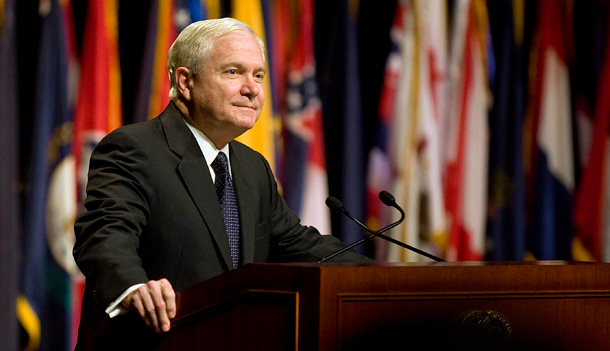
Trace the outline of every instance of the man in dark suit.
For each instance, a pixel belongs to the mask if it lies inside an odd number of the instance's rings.
[[[181,33],[168,53],[168,70],[170,75],[172,100],[162,114],[153,120],[120,128],[110,134],[99,143],[91,157],[85,212],[78,217],[75,226],[77,239],[74,249],[76,262],[86,278],[80,333],[103,320],[133,310],[137,311],[151,329],[159,333],[167,332],[176,311],[175,292],[244,264],[254,262],[276,262],[317,261],[344,246],[336,239],[319,233],[315,228],[303,226],[279,194],[270,166],[262,155],[234,139],[252,127],[259,117],[265,99],[262,84],[266,70],[263,43],[245,23],[229,18],[193,23]],[[350,251],[336,257],[335,261],[368,261],[365,257]]]

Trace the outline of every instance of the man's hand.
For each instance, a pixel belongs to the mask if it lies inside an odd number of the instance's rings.
[[[173,288],[167,279],[162,279],[158,280],[152,280],[131,293],[122,301],[122,305],[126,308],[132,310],[136,310],[144,320],[149,328],[159,334],[166,332],[170,330],[170,319],[174,318],[176,314],[176,308],[175,293]]]

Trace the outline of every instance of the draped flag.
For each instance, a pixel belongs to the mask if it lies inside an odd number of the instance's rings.
[[[154,0],[150,6],[148,15],[149,19],[144,41],[144,45],[134,106],[133,122],[141,122],[155,117],[163,111],[169,102],[169,79],[167,69],[167,52],[180,31],[190,23],[201,19],[204,12],[198,1],[188,0]]]
[[[387,58],[378,109],[378,124],[374,144],[369,154],[367,181],[367,224],[372,228],[379,228],[381,223],[388,223],[390,214],[378,199],[378,194],[383,190],[390,189],[392,184],[392,169],[389,158],[389,144],[397,97],[396,96],[401,75],[403,50],[401,50],[402,38],[406,35],[405,28],[407,5],[405,1],[398,1],[390,33],[391,41],[390,51]],[[386,260],[387,241],[377,241],[375,247],[375,257],[382,261]]]
[[[73,151],[76,167],[76,198],[80,209],[85,198],[90,155],[97,144],[106,134],[122,125],[121,84],[118,44],[118,0],[97,1],[91,0],[88,4],[87,16],[81,52],[81,64],[78,94],[74,116],[74,138]],[[84,289],[84,278],[81,273],[75,279],[73,296],[80,302]]]
[[[317,86],[313,39],[313,4],[311,0],[301,0],[298,37],[290,55],[288,63],[288,70],[286,99],[287,115],[284,121],[285,129],[284,140],[286,157],[284,161],[284,169],[285,175],[283,179],[284,195],[289,206],[298,214],[305,225],[313,225],[322,233],[331,233],[329,209],[322,205],[328,196],[328,189],[321,109]]]
[[[524,260],[526,251],[525,188],[525,172],[523,162],[523,127],[525,111],[525,79],[522,65],[523,59],[521,50],[524,16],[523,0],[501,0],[488,3],[490,11],[490,21],[494,35],[494,46],[496,50],[497,69],[493,86],[494,102],[490,115],[489,200],[489,213],[487,228],[489,260]]]
[[[261,115],[254,127],[236,139],[264,155],[275,172],[276,167],[275,163],[276,155],[276,141],[280,125],[280,121],[273,113],[273,105],[271,89],[271,79],[270,68],[263,80],[265,103]],[[231,5],[232,17],[249,24],[261,39],[265,40],[266,37],[262,10],[260,0],[232,0]],[[267,57],[268,53],[263,53]]]
[[[35,108],[30,162],[27,180],[28,187],[24,217],[23,268],[22,293],[18,300],[18,317],[28,337],[25,349],[64,350],[73,349],[72,290],[71,275],[79,274],[71,254],[74,243],[73,223],[76,211],[75,161],[71,154],[74,128],[72,121],[74,82],[70,77],[75,67],[74,41],[71,20],[71,3],[67,1],[60,3],[56,0],[41,3],[40,12],[42,20],[36,94],[34,100]]]
[[[316,30],[320,35],[316,34],[316,54],[318,77],[325,77],[319,81],[320,95],[322,102],[322,113],[324,117],[324,133],[326,142],[334,145],[326,147],[327,170],[329,175],[329,193],[340,199],[353,216],[361,220],[365,218],[366,159],[362,110],[358,53],[358,41],[356,27],[357,9],[352,1],[342,0],[340,1],[316,2]],[[363,232],[360,227],[342,215],[338,214],[332,219],[333,233],[347,244],[362,238]],[[364,253],[365,247],[361,246],[357,250]]]
[[[485,243],[485,227],[487,203],[488,141],[489,136],[488,123],[488,110],[490,103],[488,80],[490,69],[488,59],[490,40],[486,4],[481,0],[460,0],[455,4],[450,57],[450,110],[445,128],[447,145],[446,149],[445,197],[450,232],[448,260],[479,260],[483,258]]]
[[[100,1],[90,0],[89,3],[81,56],[81,64],[79,92],[74,119],[75,134],[74,139],[74,153],[76,161],[78,178],[78,201],[84,200],[89,160],[92,150],[105,135],[122,124],[120,71],[118,51],[117,0]]]
[[[606,50],[601,73],[599,78],[595,110],[592,140],[589,148],[588,159],[583,172],[582,180],[576,195],[575,214],[574,218],[576,229],[575,247],[573,251],[576,259],[593,259],[599,261],[610,261],[610,255],[610,191],[610,135],[610,79],[610,25],[606,30],[607,39]],[[584,257],[576,257],[580,252],[576,247],[581,247],[589,254]]]
[[[0,339],[5,350],[18,350],[18,325],[15,317],[16,313],[15,300],[17,295],[19,278],[18,271],[18,256],[19,222],[21,205],[18,197],[19,153],[19,108],[18,93],[19,89],[17,49],[16,14],[15,0],[0,1],[0,118],[2,125],[0,129],[0,150],[6,150],[0,161],[0,309],[2,313],[0,317]]]
[[[433,239],[439,240],[446,231],[445,226],[444,202],[442,190],[442,173],[440,129],[443,118],[446,75],[446,29],[447,17],[446,4],[442,1],[413,1],[411,22],[408,28],[403,49],[412,51],[411,55],[403,55],[403,75],[399,90],[392,137],[391,158],[395,176],[393,189],[398,203],[407,204],[407,217],[404,225],[394,230],[393,234],[397,239],[427,250],[438,249],[431,245]],[[392,245],[388,253],[388,261],[415,261],[423,258],[419,255]]]
[[[536,77],[534,94],[531,103],[526,132],[529,136],[529,185],[531,198],[529,245],[531,252],[536,259],[571,259],[572,223],[572,197],[575,185],[570,82],[568,67],[571,41],[570,1],[541,0],[538,9],[537,45],[532,46],[534,60],[530,64],[530,77]]]
[[[377,143],[380,147],[372,150],[369,168],[379,173],[390,168],[392,177],[370,173],[369,206],[375,206],[378,201],[374,199],[380,190],[391,188],[397,202],[406,206],[407,217],[404,225],[392,230],[389,234],[399,240],[428,250],[435,249],[431,239],[440,239],[445,232],[444,208],[442,190],[442,166],[440,148],[440,128],[443,116],[446,75],[446,35],[447,11],[445,1],[402,1],[398,3],[392,34],[396,41],[388,60],[386,75],[380,108],[381,122],[379,139]],[[416,261],[422,259],[419,255],[393,245],[388,247],[385,259],[389,261]],[[387,151],[383,152],[383,139],[388,138]],[[379,211],[396,213],[393,209],[387,207]]]
[[[167,53],[177,35],[177,31],[174,19],[174,15],[175,5],[173,0],[156,0],[157,11],[155,45],[153,58],[151,77],[152,81],[149,93],[148,115],[148,119],[154,118],[164,110],[169,102],[169,81],[167,67]]]

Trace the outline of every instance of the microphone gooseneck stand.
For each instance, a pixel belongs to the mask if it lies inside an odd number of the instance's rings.
[[[333,197],[328,197],[325,204],[332,210],[340,212],[349,218],[371,234],[329,255],[318,261],[318,263],[324,262],[340,254],[345,252],[362,243],[376,236],[426,257],[438,262],[446,262],[445,260],[390,237],[383,234],[382,233],[391,229],[403,222],[406,216],[404,211],[396,202],[394,197],[388,191],[381,191],[379,194],[379,199],[387,206],[396,208],[401,213],[401,218],[397,221],[388,225],[380,230],[374,231],[353,216],[346,210],[340,200]]]

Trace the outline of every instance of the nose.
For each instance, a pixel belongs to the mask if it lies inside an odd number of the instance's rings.
[[[249,99],[253,99],[257,96],[258,96],[260,92],[260,88],[258,84],[253,77],[245,77],[241,89],[241,94],[248,97]]]

